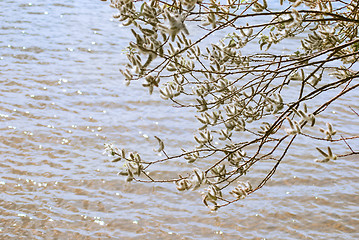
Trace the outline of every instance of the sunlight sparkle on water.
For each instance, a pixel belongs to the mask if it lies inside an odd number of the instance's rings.
[[[96,220],[93,222],[97,223],[102,226],[104,225],[104,221]]]

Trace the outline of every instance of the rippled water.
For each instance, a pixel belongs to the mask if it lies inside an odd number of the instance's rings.
[[[126,45],[128,32],[111,19],[113,11],[106,2],[77,0],[60,1],[38,0],[29,2],[2,0],[0,4],[0,229],[0,239],[109,239],[306,239],[359,239],[359,187],[357,158],[342,159],[328,164],[313,163],[316,153],[308,152],[306,143],[297,145],[266,187],[239,203],[212,214],[202,204],[198,192],[179,194],[172,185],[155,185],[129,184],[116,175],[118,166],[109,162],[102,154],[104,142],[114,142],[130,149],[141,148],[150,153],[152,146],[146,136],[158,135],[167,140],[169,149],[175,152],[178,146],[191,146],[192,137],[193,113],[174,110],[155,96],[148,96],[145,90],[135,85],[126,88],[122,83],[122,77],[117,68],[127,61],[121,51]],[[348,107],[358,107],[358,94],[353,93],[350,97],[328,110],[327,117],[338,120],[342,125],[339,130],[342,135],[359,134],[358,123]],[[186,168],[186,165],[174,164],[162,170],[169,174],[179,168]],[[358,149],[358,142],[352,141],[352,147]]]

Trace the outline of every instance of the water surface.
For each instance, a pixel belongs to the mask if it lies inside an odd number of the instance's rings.
[[[155,96],[148,96],[145,90],[135,84],[126,88],[118,68],[127,62],[122,50],[127,44],[129,32],[111,18],[113,11],[106,2],[77,0],[60,1],[38,0],[32,2],[3,0],[0,4],[0,225],[0,239],[141,239],[358,239],[359,213],[358,158],[348,158],[325,164],[318,164],[313,161],[317,153],[309,150],[306,143],[296,145],[292,154],[283,162],[272,180],[267,186],[240,203],[228,207],[216,213],[211,213],[202,205],[199,192],[177,193],[173,184],[161,185],[128,184],[117,175],[118,167],[102,155],[104,142],[112,142],[133,150],[139,148],[151,153],[153,145],[145,136],[157,135],[167,140],[169,152],[178,152],[178,146],[192,146],[193,113],[172,108]],[[345,136],[351,133],[359,134],[358,121],[347,106],[358,107],[358,94],[353,94],[328,110],[325,116],[339,120],[338,131]],[[168,175],[177,169],[190,167],[183,163],[174,163],[162,169]],[[358,142],[352,141],[352,147],[358,149]]]

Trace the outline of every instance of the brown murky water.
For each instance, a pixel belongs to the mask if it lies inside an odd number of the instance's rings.
[[[268,186],[240,203],[229,207],[217,213],[210,213],[202,204],[198,193],[179,194],[172,185],[157,185],[129,184],[115,174],[119,170],[102,155],[104,142],[114,142],[130,149],[141,148],[150,153],[152,146],[144,136],[159,135],[169,141],[169,149],[177,150],[176,146],[192,144],[192,114],[169,108],[155,96],[150,96],[138,86],[124,87],[118,67],[126,61],[120,50],[125,47],[128,33],[111,19],[113,11],[106,2],[77,0],[62,1],[36,0],[31,2],[2,0],[0,4],[0,224],[0,239],[231,239],[359,239],[359,167],[357,158],[342,159],[328,164],[313,163],[316,153],[307,149],[307,143],[296,145],[293,152],[282,165]],[[342,126],[338,127],[341,134],[359,133],[358,121],[347,106],[358,107],[358,94],[354,94],[328,111],[327,117],[337,119]],[[169,173],[183,166],[174,164],[163,170]],[[352,147],[359,149],[358,141],[352,141]]]

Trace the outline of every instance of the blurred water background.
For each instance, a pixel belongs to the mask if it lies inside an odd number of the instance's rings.
[[[313,161],[318,154],[304,142],[295,146],[292,153],[281,165],[268,185],[245,200],[212,214],[202,203],[198,192],[178,193],[173,184],[161,185],[129,184],[117,175],[118,167],[102,155],[104,143],[111,142],[133,150],[140,148],[151,153],[153,146],[153,134],[166,139],[168,151],[177,152],[180,146],[192,146],[194,126],[193,113],[172,108],[155,94],[151,96],[137,83],[125,88],[119,67],[127,62],[122,50],[126,45],[131,34],[111,17],[114,12],[106,2],[78,0],[57,1],[49,0],[19,1],[1,0],[0,6],[0,239],[218,239],[359,239],[359,173],[358,158],[347,158],[325,164],[318,164]],[[354,93],[326,111],[325,116],[339,122],[338,130],[341,135],[359,134],[358,120],[348,107],[358,108],[359,95]],[[172,163],[161,170],[163,175],[170,174],[179,169],[189,167],[184,163]],[[358,149],[358,141],[351,141],[352,147]],[[319,121],[323,128],[326,124]]]

